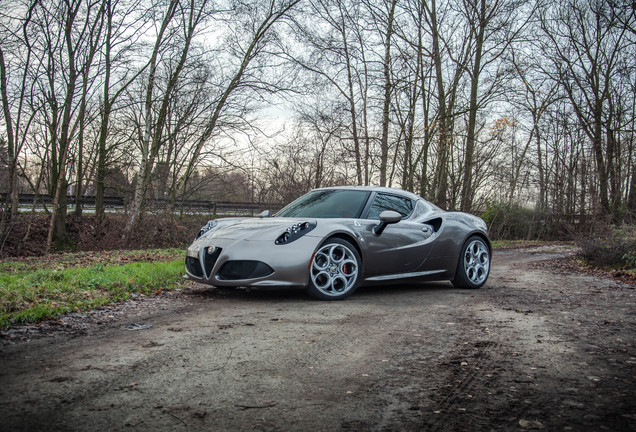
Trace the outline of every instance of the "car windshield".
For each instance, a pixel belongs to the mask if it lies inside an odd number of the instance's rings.
[[[276,217],[302,217],[325,218],[359,218],[363,210],[369,196],[370,192],[358,190],[337,189],[313,190],[294,201],[277,213]]]

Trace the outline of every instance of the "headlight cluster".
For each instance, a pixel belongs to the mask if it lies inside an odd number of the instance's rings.
[[[204,225],[198,233],[195,238],[195,240],[199,239],[202,236],[207,232],[211,230],[215,227],[217,226],[218,222],[217,220],[210,220]]]
[[[279,245],[291,243],[306,234],[312,230],[317,226],[316,222],[302,222],[294,225],[288,228],[275,240],[275,244]]]

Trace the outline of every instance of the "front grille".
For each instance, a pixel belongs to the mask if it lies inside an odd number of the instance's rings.
[[[251,261],[247,260],[243,261],[233,260],[235,261],[227,261],[222,267],[218,273],[218,278],[222,280],[239,280],[259,278],[267,276],[273,273],[273,269],[263,262],[257,261]]]
[[[214,247],[206,247],[204,254],[204,268],[207,278],[209,279],[215,264],[222,251],[222,248]]]
[[[189,273],[196,277],[201,278],[203,277],[203,271],[200,262],[197,258],[190,257],[186,257],[186,268]]]

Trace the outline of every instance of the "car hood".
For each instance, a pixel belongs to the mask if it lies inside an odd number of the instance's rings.
[[[315,221],[315,219],[289,218],[277,218],[235,218],[219,219],[217,226],[202,236],[199,240],[212,242],[216,239],[233,240],[262,241],[273,241],[281,235],[286,230],[292,226],[299,223]]]

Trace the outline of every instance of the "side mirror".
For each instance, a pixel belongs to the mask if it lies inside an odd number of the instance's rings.
[[[379,216],[380,219],[380,223],[372,229],[375,235],[381,235],[384,230],[389,224],[393,224],[399,222],[403,216],[399,213],[391,210],[387,210],[382,212]]]
[[[270,212],[269,210],[265,210],[259,214],[259,217],[264,218],[266,218],[270,216]]]

